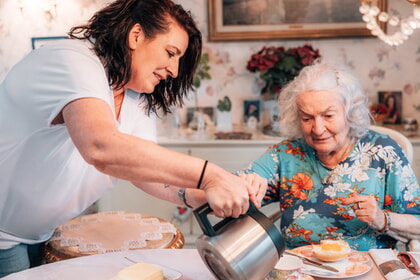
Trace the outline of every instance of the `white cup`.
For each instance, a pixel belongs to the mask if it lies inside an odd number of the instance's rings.
[[[271,271],[266,279],[269,280],[299,280],[303,279],[301,270],[303,266],[302,260],[297,257],[289,255],[283,255],[279,260],[272,271]]]

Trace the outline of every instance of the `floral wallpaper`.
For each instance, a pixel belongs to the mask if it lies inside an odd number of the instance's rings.
[[[199,27],[202,31],[204,40],[204,52],[208,53],[211,79],[203,81],[197,91],[197,104],[201,107],[215,107],[219,99],[229,95],[233,105],[232,110],[234,124],[240,124],[242,120],[244,100],[254,100],[260,98],[260,86],[256,80],[256,76],[245,69],[251,54],[261,49],[262,46],[281,46],[288,48],[309,44],[320,51],[321,55],[326,59],[338,61],[349,66],[360,79],[369,96],[371,104],[377,103],[377,91],[402,91],[403,108],[402,117],[413,117],[420,121],[420,32],[418,28],[410,39],[398,47],[391,47],[376,38],[353,38],[341,39],[337,38],[302,40],[253,41],[239,42],[207,42],[207,6],[203,0],[177,0],[187,9],[191,11]],[[31,50],[31,37],[52,36],[64,35],[71,26],[83,23],[92,16],[94,12],[110,1],[100,0],[57,0],[58,4],[54,12],[55,17],[49,21],[47,14],[40,9],[42,0],[36,0],[26,1],[28,7],[21,9],[18,6],[19,1],[7,0],[0,0],[0,81],[4,78],[7,72],[14,64]],[[389,11],[406,17],[412,13],[411,6],[408,2],[399,0],[388,0]],[[193,107],[195,103],[195,95],[191,94],[190,98],[185,105]],[[183,121],[186,117],[186,108],[180,111]]]

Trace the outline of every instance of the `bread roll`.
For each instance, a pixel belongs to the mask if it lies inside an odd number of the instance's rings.
[[[332,262],[340,260],[345,258],[350,254],[351,250],[351,249],[346,241],[342,240],[321,240],[320,244],[318,245],[313,245],[313,254],[319,259],[323,261],[330,262]]]

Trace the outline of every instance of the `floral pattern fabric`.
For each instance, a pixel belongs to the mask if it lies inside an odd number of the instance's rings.
[[[378,234],[365,223],[358,220],[350,205],[343,205],[342,201],[353,194],[374,196],[380,208],[397,213],[412,214],[419,218],[420,212],[420,189],[413,171],[404,153],[399,145],[388,136],[370,130],[367,134],[358,140],[347,158],[342,161],[334,169],[327,168],[317,157],[314,149],[306,144],[302,139],[292,138],[270,147],[263,155],[249,166],[238,173],[256,173],[267,179],[269,184],[263,204],[278,202],[282,212],[280,226],[288,248],[293,248],[319,242],[323,239],[345,239],[353,249],[363,251],[373,248],[383,248],[391,246],[396,243],[394,239],[385,234]]]

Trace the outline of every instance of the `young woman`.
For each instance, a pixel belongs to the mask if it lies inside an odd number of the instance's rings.
[[[191,88],[194,73],[201,55],[201,35],[190,14],[170,0],[117,0],[96,13],[86,25],[72,28],[69,34],[70,39],[46,45],[32,52],[13,67],[0,87],[0,130],[2,134],[0,141],[0,277],[39,264],[42,245],[52,234],[55,228],[79,214],[114,186],[117,178],[128,180],[137,186],[171,201],[177,200],[176,190],[169,195],[163,194],[164,184],[204,190],[207,200],[217,216],[222,217],[231,216],[236,217],[247,211],[249,198],[258,204],[266,186],[256,188],[212,163],[170,151],[156,145],[155,113],[158,109],[166,113],[172,105],[181,105],[183,99]]]

